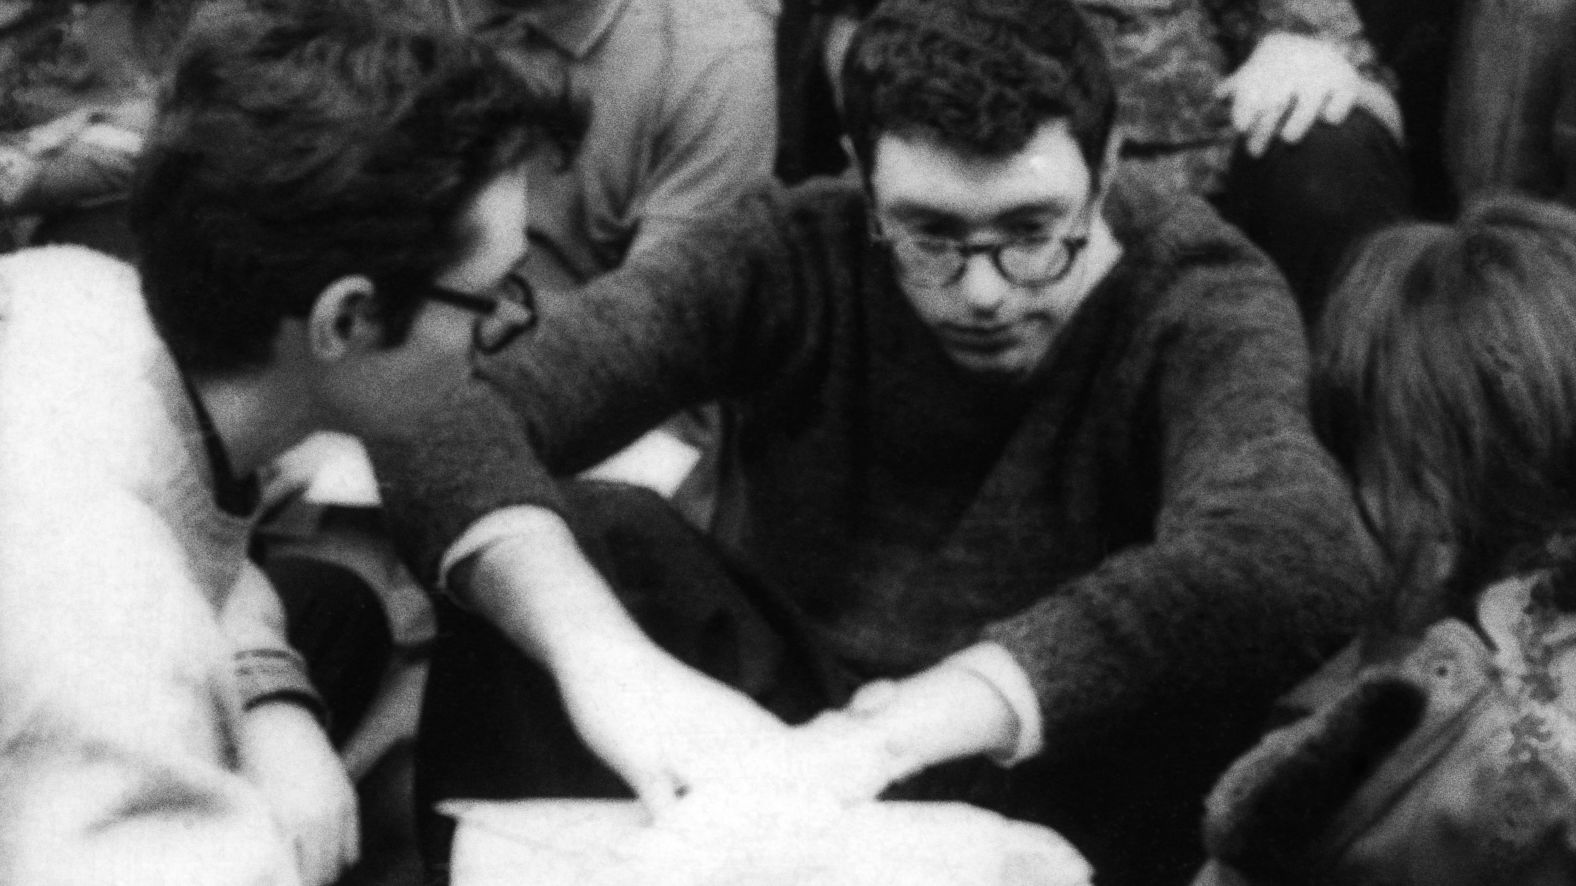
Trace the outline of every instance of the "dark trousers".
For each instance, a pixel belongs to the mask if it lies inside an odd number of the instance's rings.
[[[789,723],[800,723],[827,707],[841,705],[859,681],[816,646],[792,607],[652,493],[629,486],[577,483],[567,485],[570,524],[586,553],[610,581],[639,624],[664,648],[689,664],[741,690]],[[1076,844],[1096,865],[1102,886],[1184,884],[1202,861],[1199,827],[1202,799],[1216,775],[1256,734],[1258,722],[1189,710],[1181,718],[1158,712],[1083,756],[1065,755],[1054,767],[1032,760],[1008,771],[978,758],[934,768],[888,791],[891,799],[963,801],[1054,828]],[[582,744],[569,722],[551,677],[480,619],[440,602],[439,627],[417,742],[416,798],[422,845],[430,883],[445,883],[454,825],[432,809],[445,798],[630,797],[633,793]]]
[[[381,603],[375,592],[356,574],[338,565],[306,557],[282,556],[265,558],[263,568],[277,590],[285,612],[288,642],[306,659],[309,677],[324,701],[328,717],[328,734],[336,747],[341,747],[360,723],[378,690],[393,651],[392,635]]]
[[[1296,145],[1277,141],[1258,159],[1239,151],[1228,174],[1225,190],[1216,201],[1224,217],[1241,229],[1273,259],[1288,278],[1307,324],[1315,324],[1346,255],[1367,233],[1411,216],[1411,181],[1402,147],[1374,117],[1356,110],[1341,125],[1317,124]]]

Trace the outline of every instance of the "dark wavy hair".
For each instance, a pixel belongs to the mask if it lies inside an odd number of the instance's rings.
[[[970,155],[999,158],[1021,151],[1045,122],[1064,117],[1092,173],[1099,174],[1117,106],[1104,48],[1073,5],[1065,0],[885,0],[859,26],[842,73],[846,129],[865,177],[869,178],[876,141],[884,134],[927,139]]]
[[[1474,203],[1454,225],[1411,223],[1380,232],[1367,241],[1339,280],[1317,336],[1312,392],[1315,423],[1324,442],[1351,474],[1361,494],[1364,514],[1386,556],[1394,588],[1392,627],[1415,628],[1447,615],[1469,618],[1476,590],[1516,569],[1516,559],[1576,525],[1576,212],[1523,197],[1499,195]]]
[[[464,253],[471,235],[459,222],[467,203],[483,187],[542,143],[571,141],[583,128],[582,112],[504,62],[482,42],[370,0],[255,0],[206,7],[187,34],[140,164],[131,207],[145,294],[155,323],[184,369],[221,375],[266,365],[280,320],[307,314],[323,288],[345,275],[364,274],[373,281],[390,343],[403,340],[426,285]]]

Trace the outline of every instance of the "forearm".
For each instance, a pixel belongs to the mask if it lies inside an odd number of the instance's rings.
[[[525,506],[510,510],[510,535],[494,540],[450,571],[448,586],[455,599],[486,620],[525,653],[556,674],[588,658],[601,656],[610,650],[651,645],[606,582],[580,550],[569,527],[557,513],[542,507]]]
[[[311,682],[304,658],[289,644],[285,611],[274,587],[254,564],[247,562],[220,612],[220,624],[231,644],[234,671],[243,708],[248,711],[270,702],[289,702],[300,706],[316,718],[323,719],[327,713],[321,698]]]

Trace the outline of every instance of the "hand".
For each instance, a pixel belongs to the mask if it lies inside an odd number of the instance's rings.
[[[1019,723],[1009,704],[991,684],[972,670],[947,661],[900,681],[877,681],[864,685],[842,710],[825,712],[796,731],[794,752],[805,767],[815,770],[818,784],[847,802],[875,798],[891,784],[938,763],[979,754],[1007,751],[1016,740]]]
[[[1364,78],[1333,44],[1316,38],[1288,33],[1274,33],[1264,37],[1244,64],[1217,87],[1216,96],[1230,100],[1233,126],[1246,140],[1245,146],[1250,156],[1260,157],[1276,136],[1290,145],[1298,142],[1319,119],[1334,125],[1343,122],[1362,96],[1370,93]]]
[[[774,775],[790,734],[788,727],[745,695],[681,663],[651,644],[613,644],[597,650],[588,650],[563,665],[558,675],[564,702],[580,736],[593,751],[625,780],[654,815],[665,814],[680,797],[697,790],[755,792],[773,790]]]
[[[305,709],[286,700],[261,704],[243,715],[240,727],[240,751],[243,773],[261,790],[285,834],[293,845],[303,883],[313,886],[330,883],[358,859],[360,842],[356,797],[345,770],[316,719]]]

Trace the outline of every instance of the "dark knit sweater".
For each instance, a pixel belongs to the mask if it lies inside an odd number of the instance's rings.
[[[681,407],[720,397],[739,406],[739,485],[723,489],[721,509],[745,530],[730,541],[787,591],[843,658],[864,675],[908,672],[981,638],[1003,643],[1029,673],[1040,699],[1049,759],[1130,730],[1161,708],[1188,706],[1206,717],[1213,698],[1264,704],[1346,638],[1363,598],[1349,493],[1308,430],[1304,406],[1305,344],[1287,287],[1265,258],[1201,202],[1165,203],[1119,190],[1107,212],[1125,255],[1080,308],[1033,379],[1010,385],[971,376],[954,365],[906,303],[883,251],[870,243],[862,195],[844,184],[822,183],[750,197],[666,249],[649,253],[570,299],[545,306],[536,330],[477,368],[508,408],[480,388],[427,428],[413,446],[374,446],[396,521],[427,569],[470,522],[499,506],[525,502],[559,507],[550,478],[592,465]]]

